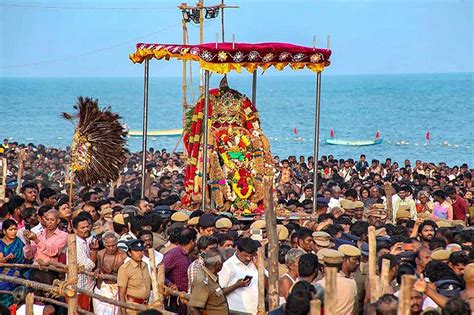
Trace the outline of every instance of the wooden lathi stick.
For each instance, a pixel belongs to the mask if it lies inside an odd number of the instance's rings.
[[[34,294],[31,292],[26,295],[25,303],[26,305],[26,315],[34,315]]]
[[[411,311],[411,291],[414,284],[416,280],[416,277],[412,275],[403,275],[402,278],[399,297],[398,309],[397,314],[400,315],[410,315]]]
[[[258,258],[258,267],[257,265],[258,273],[258,309],[257,314],[260,315],[264,315],[265,313],[265,273],[264,260],[265,258],[264,253],[264,249],[263,247],[259,247],[257,252]]]
[[[370,302],[373,303],[378,299],[376,285],[377,287],[376,264],[376,244],[375,227],[371,225],[368,229],[369,256],[369,282],[370,298]]]
[[[387,217],[388,221],[393,222],[394,218],[393,217],[393,207],[392,203],[393,187],[391,183],[389,182],[385,182],[383,187],[384,187],[385,196],[386,196]]]
[[[67,256],[68,262],[67,266],[68,270],[67,275],[67,281],[73,285],[77,285],[78,278],[77,259],[77,242],[76,244],[77,239],[75,234],[68,234],[68,245]],[[67,302],[68,302],[68,315],[75,315],[78,307],[77,296],[76,291],[71,298],[70,296]]]
[[[337,268],[333,267],[325,267],[325,284],[324,307],[324,311],[325,315],[338,315],[336,311],[337,299]]]
[[[380,280],[381,286],[381,295],[388,293],[389,285],[390,285],[389,280],[390,261],[387,259],[383,259],[382,262],[382,269],[380,274],[381,282]]]
[[[22,184],[21,184],[23,172],[23,163],[26,158],[26,153],[25,149],[21,149],[19,152],[18,159],[18,166],[17,179],[17,183],[16,194],[19,195],[21,191]]]
[[[161,310],[165,309],[164,308],[164,304],[163,299],[164,298],[163,294],[165,291],[165,269],[163,264],[158,265],[157,274],[157,283],[158,287],[157,302],[160,309]]]
[[[151,279],[152,285],[153,299],[152,303],[156,303],[158,301],[159,297],[158,281],[157,276],[157,270],[156,266],[154,249],[150,248],[149,250],[148,248],[148,255],[150,263]]]
[[[5,200],[6,193],[6,189],[7,171],[7,159],[4,157],[2,157],[0,161],[1,161],[1,165],[2,179],[0,189],[0,200]]]
[[[268,268],[269,273],[268,286],[268,295],[269,311],[278,308],[279,302],[278,282],[279,278],[278,261],[279,245],[277,228],[276,215],[274,210],[273,193],[273,177],[264,178],[265,200],[265,210],[267,234],[269,245],[268,243],[269,261]]]
[[[320,315],[321,313],[321,301],[319,299],[315,299],[310,301],[310,315]]]

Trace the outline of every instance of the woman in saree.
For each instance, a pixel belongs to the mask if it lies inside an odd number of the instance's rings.
[[[24,264],[25,260],[23,252],[24,243],[17,237],[18,225],[14,220],[8,219],[3,222],[2,228],[3,236],[0,240],[0,262],[5,263]],[[8,276],[25,278],[26,269],[0,267],[0,273]],[[0,304],[8,308],[13,302],[12,296],[7,294],[0,294]],[[0,281],[0,290],[12,291],[18,285],[4,281]]]

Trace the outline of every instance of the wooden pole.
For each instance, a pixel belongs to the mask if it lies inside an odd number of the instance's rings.
[[[154,249],[150,248],[149,250],[148,248],[148,254],[150,263],[151,279],[152,285],[153,299],[152,303],[159,301],[159,295],[158,297],[159,292],[158,285],[157,272]]]
[[[383,259],[382,262],[381,279],[381,295],[388,293],[389,285],[390,285],[389,280],[390,261],[387,259]]]
[[[34,294],[31,292],[26,295],[25,304],[26,302],[26,315],[34,315]]]
[[[337,303],[337,268],[333,267],[325,267],[325,282],[324,311],[325,315],[337,315],[336,309]]]
[[[310,315],[320,315],[321,313],[321,301],[319,299],[315,299],[310,301]]]
[[[369,280],[370,300],[371,304],[377,300],[376,284],[377,280],[376,271],[376,244],[375,227],[371,225],[368,229],[369,254]]]
[[[21,191],[22,183],[21,184],[22,179],[23,169],[23,163],[26,157],[26,154],[25,149],[21,149],[19,152],[18,159],[18,166],[17,179],[17,183],[16,194],[19,195]]]
[[[258,258],[258,267],[257,265],[258,273],[258,309],[257,314],[260,315],[264,315],[265,313],[265,275],[264,258],[265,260],[264,251],[264,247],[259,247],[257,252]]]
[[[48,292],[53,293],[55,292],[55,288],[53,286],[36,282],[19,278],[4,275],[0,273],[0,281],[3,281],[35,289],[35,290],[39,290]],[[70,289],[71,288],[66,288],[64,292],[65,296],[69,297],[74,295],[74,290]]]
[[[0,162],[1,162],[1,170],[2,174],[0,190],[0,200],[5,200],[6,193],[6,189],[7,171],[7,159],[4,157],[3,156]]]
[[[185,129],[186,125],[186,121],[187,99],[187,61],[183,59],[183,81],[182,85],[183,95],[183,130]],[[187,45],[187,28],[186,21],[183,17],[182,22],[182,33],[183,31],[182,37],[183,45]],[[186,9],[187,4],[182,2],[181,7],[182,9]]]
[[[158,266],[157,275],[157,281],[158,289],[157,300],[156,298],[160,310],[163,310],[164,308],[163,295],[164,291],[165,279],[165,271],[163,263]]]
[[[411,304],[411,291],[414,284],[416,280],[416,277],[412,275],[403,275],[401,284],[399,297],[398,310],[397,314],[400,315],[410,315],[411,311],[410,312]]]
[[[387,215],[388,221],[393,222],[394,218],[393,217],[393,208],[392,201],[393,187],[391,183],[389,182],[385,182],[384,184],[384,188],[386,199]]]
[[[73,195],[74,177],[74,173],[72,172],[70,176],[69,187],[69,206],[71,209],[72,211],[73,205]]]
[[[199,10],[199,15],[200,13],[199,20],[199,29],[200,39],[199,43],[202,44],[203,44],[204,37],[203,28],[204,21],[203,14],[203,9],[204,3],[203,5],[203,0],[199,0],[198,4]],[[203,93],[203,70],[204,69],[200,68],[200,87],[199,85],[200,91],[200,95],[204,94]]]
[[[273,189],[273,178],[271,177],[264,178],[265,200],[266,204],[265,209],[266,223],[268,242],[269,262],[268,266],[269,270],[268,289],[269,299],[269,311],[278,308],[279,302],[278,281],[279,279],[278,264],[279,245],[277,228],[276,215],[274,210]]]
[[[77,239],[75,234],[68,234],[68,245],[67,256],[68,262],[67,266],[68,270],[67,275],[67,281],[73,285],[77,285],[78,276],[77,261],[77,242],[76,244]],[[78,293],[74,292],[73,296],[68,298],[68,315],[75,315],[77,311],[78,306],[77,299],[77,294]]]

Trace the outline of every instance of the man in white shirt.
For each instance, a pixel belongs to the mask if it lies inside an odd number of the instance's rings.
[[[77,261],[77,266],[83,266],[85,271],[92,272],[96,266],[95,263],[97,259],[97,255],[99,248],[98,240],[94,237],[91,238],[91,216],[86,213],[82,212],[72,220],[74,234],[76,235]],[[78,274],[78,282],[77,286],[82,289],[93,292],[95,285],[95,278],[84,274]],[[78,305],[85,310],[90,310],[91,300],[87,295],[82,294],[78,294]]]
[[[397,218],[397,212],[402,208],[409,208],[410,210],[410,215],[411,219],[416,219],[417,217],[416,205],[414,201],[408,195],[409,191],[410,193],[410,188],[407,186],[401,186],[396,194],[392,197],[393,213],[393,218]]]
[[[225,289],[234,285],[240,280],[251,278],[247,285],[234,290],[226,296],[228,302],[230,313],[235,312],[242,314],[256,314],[258,306],[258,272],[254,260],[256,257],[257,246],[254,240],[247,238],[242,238],[239,242],[236,253],[226,261],[225,261],[221,271],[218,274],[220,286]]]

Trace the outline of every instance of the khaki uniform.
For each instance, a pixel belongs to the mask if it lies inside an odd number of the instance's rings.
[[[118,276],[117,283],[118,287],[126,287],[126,293],[127,301],[133,302],[133,298],[136,299],[144,299],[146,304],[150,296],[151,286],[151,279],[146,263],[142,262],[138,263],[132,259],[121,266],[118,271]],[[127,310],[127,314],[136,314],[136,311]]]
[[[219,284],[218,281],[217,275],[214,274],[204,266],[203,266],[201,271],[196,276],[191,287],[191,296],[189,301],[189,305],[198,308],[202,310],[203,314],[210,315],[222,315],[229,314],[227,301]]]

